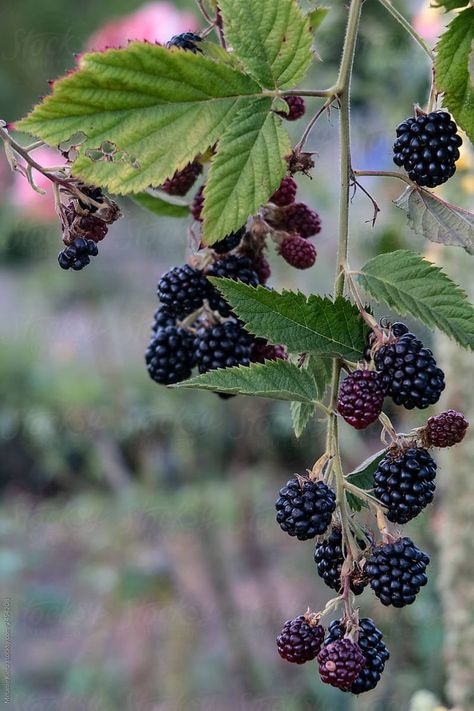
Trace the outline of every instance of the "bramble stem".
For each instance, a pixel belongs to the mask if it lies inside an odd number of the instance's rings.
[[[358,177],[363,176],[388,177],[397,178],[401,180],[410,186],[415,187],[412,181],[406,176],[399,172],[393,171],[380,171],[358,170],[353,170],[353,175]]]
[[[432,61],[434,61],[434,55],[431,49],[424,39],[419,35],[409,22],[392,4],[389,0],[378,0],[382,5],[399,23],[407,32],[419,45],[424,51],[430,59]]]

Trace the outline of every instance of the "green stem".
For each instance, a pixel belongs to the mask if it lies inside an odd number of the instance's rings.
[[[399,23],[407,32],[419,45],[424,51],[430,59],[432,61],[434,61],[434,55],[431,49],[424,39],[419,35],[409,22],[392,4],[389,0],[378,0],[382,5]]]

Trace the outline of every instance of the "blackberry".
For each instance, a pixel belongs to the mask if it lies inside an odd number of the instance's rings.
[[[284,626],[281,632],[277,638],[277,648],[279,653],[282,658],[292,663],[301,664],[312,660],[316,658],[321,648],[324,638],[324,628],[319,625],[314,625],[309,622],[305,615],[301,615],[294,619],[286,621]]]
[[[394,605],[397,609],[413,603],[421,587],[427,584],[426,568],[430,561],[429,556],[422,551],[407,537],[403,537],[395,542],[378,546],[373,549],[371,557],[367,560],[364,569],[370,580],[370,586],[384,606]]]
[[[218,254],[226,254],[230,252],[236,248],[241,242],[246,230],[245,226],[236,231],[229,234],[221,240],[217,242],[212,245],[212,250]]]
[[[365,658],[357,644],[348,638],[343,638],[330,643],[322,648],[318,656],[319,670],[322,682],[333,686],[345,691],[349,691],[352,685],[359,676],[366,663]]]
[[[402,333],[407,327],[402,324],[395,324],[392,328],[393,335],[402,334],[396,341],[380,347],[375,354],[374,359],[376,368],[382,375],[383,383],[387,393],[397,405],[402,405],[407,409],[419,408],[423,409],[438,401],[445,386],[443,371],[438,367],[431,350],[424,347],[422,342],[413,334],[407,331]]]
[[[199,176],[202,172],[202,165],[197,161],[193,161],[186,166],[181,170],[175,172],[173,176],[165,181],[161,186],[162,190],[170,195],[179,196],[185,196],[194,184]]]
[[[414,518],[433,500],[435,489],[436,463],[425,449],[412,447],[401,452],[395,454],[390,453],[379,463],[374,475],[374,494],[387,508],[387,518],[392,522],[404,524]]]
[[[465,418],[463,414],[451,409],[436,416],[430,417],[424,429],[423,438],[427,445],[433,447],[449,447],[459,443],[464,439],[469,423]]]
[[[275,504],[277,512],[276,520],[282,530],[302,541],[324,534],[330,525],[332,516],[336,506],[336,498],[334,492],[324,483],[320,481],[316,482],[308,480],[300,482],[296,477],[288,481],[286,485],[280,490],[278,499]]]
[[[258,275],[250,258],[243,256],[230,255],[215,262],[207,272],[208,276],[223,277],[242,282],[256,287],[259,283]],[[232,313],[232,309],[228,303],[215,287],[210,286],[208,298],[211,309],[217,311],[223,316],[228,316]]]
[[[202,52],[200,48],[195,45],[203,40],[199,35],[191,32],[188,32],[177,35],[173,36],[166,44],[167,48],[177,47],[177,48],[181,49],[195,53]]]
[[[338,397],[337,410],[348,423],[358,430],[365,428],[377,419],[382,410],[385,394],[382,377],[378,372],[366,370],[356,370],[345,378],[341,384]]]
[[[370,618],[362,618],[359,622],[359,628],[358,645],[361,652],[365,659],[365,665],[351,686],[349,691],[354,694],[360,694],[374,689],[377,685],[384,670],[385,664],[389,658],[390,654],[383,641],[383,635]],[[330,625],[328,629],[328,634],[325,640],[325,646],[338,640],[343,639],[345,632],[345,624],[343,620],[335,620]]]
[[[303,203],[294,203],[286,209],[284,218],[287,231],[298,234],[304,238],[308,238],[317,234],[321,231],[321,223],[319,215],[313,210]]]
[[[234,321],[229,321],[210,327],[202,327],[198,330],[194,345],[194,355],[196,363],[201,374],[214,369],[231,367],[240,365],[249,366],[252,337],[244,330],[240,324]]]
[[[286,176],[282,181],[278,189],[270,198],[270,202],[280,207],[284,207],[294,203],[297,191],[297,185],[294,179],[290,176]]]
[[[285,260],[290,265],[298,269],[306,269],[312,267],[316,261],[317,253],[315,248],[312,243],[296,234],[293,234],[283,240],[279,248],[279,253]]]
[[[289,97],[285,97],[284,99],[288,105],[289,109],[288,113],[282,112],[275,112],[283,118],[289,121],[295,121],[303,117],[306,110],[304,98],[300,96],[291,96]]]
[[[267,282],[271,275],[271,268],[269,262],[263,254],[254,261],[253,266],[256,271],[258,277],[259,283],[263,285]]]
[[[152,331],[156,332],[159,328],[163,328],[169,326],[175,326],[176,318],[170,312],[166,307],[162,306],[157,309],[154,315],[154,321],[152,327]]]
[[[191,211],[193,218],[197,221],[202,222],[202,212],[204,205],[204,191],[205,185],[202,185],[196,193],[192,201],[191,206]]]
[[[396,165],[404,168],[408,172],[409,178],[419,185],[432,188],[446,182],[456,171],[455,161],[460,157],[459,148],[463,142],[457,131],[457,127],[448,112],[440,111],[408,118],[396,128],[397,138],[393,146],[394,154],[393,160]]]
[[[65,270],[73,269],[75,271],[81,270],[90,263],[90,257],[98,255],[98,249],[96,243],[92,240],[88,240],[82,237],[76,237],[71,244],[59,253],[58,258],[58,262],[61,268]]]
[[[271,345],[264,339],[256,338],[252,344],[251,357],[251,361],[257,363],[263,363],[267,360],[273,361],[279,359],[287,360],[288,356],[283,345]]]
[[[194,362],[193,355],[193,338],[188,332],[181,328],[173,326],[167,326],[158,328],[145,354],[145,359],[149,375],[157,383],[167,385],[179,382],[186,379],[190,376]]]
[[[328,587],[339,592],[342,588],[341,575],[344,559],[341,529],[334,527],[327,538],[315,546],[314,559],[316,563],[318,573]],[[351,575],[350,588],[355,595],[360,595],[369,581],[357,565],[354,569]],[[363,541],[358,541],[361,548],[365,548]]]
[[[187,264],[173,268],[163,275],[158,283],[157,293],[160,300],[167,308],[169,312],[177,316],[183,316],[191,313],[203,305],[203,300],[207,297],[209,290],[209,285],[203,273]]]

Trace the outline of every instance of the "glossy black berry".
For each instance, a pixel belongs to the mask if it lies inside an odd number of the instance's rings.
[[[193,352],[193,338],[188,332],[181,328],[173,326],[159,327],[145,352],[145,359],[149,375],[157,383],[167,385],[179,382],[189,377],[194,363]]]
[[[354,694],[360,694],[374,689],[377,685],[385,668],[385,664],[389,658],[390,654],[383,641],[383,635],[370,618],[361,618],[359,622],[358,640],[357,643],[361,652],[365,659],[365,665],[348,690]],[[325,640],[325,646],[338,640],[343,639],[346,631],[344,620],[335,620],[329,626],[327,636]]]
[[[72,243],[59,253],[58,258],[58,262],[61,268],[65,270],[71,269],[75,271],[81,270],[90,263],[90,257],[98,255],[98,249],[95,241],[86,239],[81,237],[76,237]]]
[[[226,254],[230,252],[236,248],[241,242],[246,230],[245,226],[237,231],[229,234],[221,240],[217,242],[212,245],[212,250],[218,254]]]
[[[154,320],[152,326],[152,330],[156,332],[159,328],[163,328],[169,326],[174,326],[176,323],[176,317],[166,308],[168,307],[160,306],[156,311],[154,315]]]
[[[257,286],[259,283],[258,275],[250,258],[243,256],[230,255],[215,262],[207,273],[209,276],[222,277],[240,281],[248,285]],[[211,309],[217,311],[223,316],[229,316],[231,313],[231,307],[217,289],[211,286],[208,298]]]
[[[349,691],[352,685],[358,677],[365,665],[365,658],[357,644],[348,638],[343,638],[330,643],[322,648],[318,656],[319,669],[321,680],[325,683],[345,691]]]
[[[277,513],[276,520],[280,527],[291,536],[295,536],[301,541],[310,539],[325,533],[329,526],[336,506],[336,498],[334,493],[325,483],[306,480],[301,482],[295,477],[289,481],[279,492],[279,497],[275,505]]]
[[[177,47],[184,50],[194,52],[192,53],[203,52],[196,44],[202,41],[202,39],[199,35],[191,32],[187,32],[172,37],[166,44],[167,48]]]
[[[419,549],[407,536],[393,543],[381,545],[374,548],[364,567],[364,571],[370,579],[370,586],[383,605],[400,608],[413,603],[421,587],[427,584],[426,568],[430,561],[429,556]]]
[[[342,589],[341,575],[344,559],[341,529],[334,526],[329,536],[315,545],[314,557],[317,567],[317,572],[329,588],[338,591]],[[350,585],[352,592],[356,595],[360,595],[368,583],[368,579],[357,565],[351,575]],[[363,541],[358,541],[361,548],[365,548]]]
[[[430,417],[425,427],[424,440],[428,446],[441,448],[454,446],[463,440],[469,424],[463,414],[451,409],[436,416]]]
[[[202,165],[198,161],[194,161],[186,166],[181,170],[174,173],[172,177],[168,179],[162,184],[161,189],[170,195],[177,196],[185,196],[194,184],[199,176],[202,172]]]
[[[394,163],[407,171],[410,179],[419,185],[432,188],[446,182],[456,171],[455,161],[460,157],[459,148],[463,142],[457,131],[457,126],[446,111],[439,111],[408,118],[397,127],[397,138],[394,144]]]
[[[359,430],[365,428],[377,419],[381,413],[385,395],[385,389],[382,377],[378,372],[366,370],[356,370],[345,378],[341,384],[338,397],[337,410],[350,425]]]
[[[160,280],[158,285],[157,292],[159,298],[163,305],[165,305],[169,312],[177,316],[183,316],[191,313],[201,307],[209,291],[209,284],[203,273],[187,264],[173,268],[163,275]]]
[[[444,373],[438,366],[431,350],[424,347],[422,342],[413,334],[409,332],[405,332],[393,342],[379,348],[374,355],[375,366],[382,376],[382,380],[387,393],[397,405],[401,405],[408,409],[418,408],[423,409],[437,402],[445,388]],[[398,324],[392,329],[395,336],[406,328],[403,324]]]
[[[379,464],[374,474],[374,494],[387,508],[387,516],[390,521],[402,524],[406,523],[417,516],[433,499],[436,486],[435,481],[437,465],[426,449],[412,447],[398,453],[390,452]]]
[[[277,648],[279,653],[282,658],[290,662],[298,664],[303,664],[316,658],[321,648],[324,638],[324,628],[319,625],[314,625],[309,622],[303,614],[294,619],[286,621],[285,625],[277,638]]]
[[[202,327],[198,330],[194,345],[194,357],[200,373],[220,368],[226,368],[241,365],[249,365],[252,342],[252,337],[236,321],[229,321],[210,327]]]

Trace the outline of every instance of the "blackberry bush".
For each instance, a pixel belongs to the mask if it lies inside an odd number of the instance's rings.
[[[275,505],[277,512],[276,520],[282,530],[302,541],[310,539],[325,533],[331,522],[332,515],[336,506],[336,498],[334,492],[323,482],[306,481],[295,478],[288,481],[286,485],[280,491]]]

